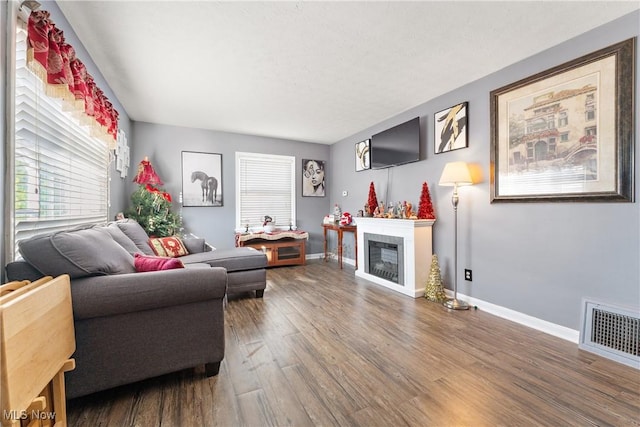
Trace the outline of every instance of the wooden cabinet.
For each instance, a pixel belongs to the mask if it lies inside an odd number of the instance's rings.
[[[240,246],[246,246],[255,248],[261,251],[267,255],[268,262],[268,266],[305,265],[306,252],[305,254],[305,244],[306,240],[287,238],[286,239],[272,240],[254,239],[244,242],[240,242]]]

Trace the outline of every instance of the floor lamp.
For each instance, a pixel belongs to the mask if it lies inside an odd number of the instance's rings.
[[[443,302],[445,306],[451,309],[458,310],[465,310],[469,309],[469,305],[465,302],[457,299],[457,275],[458,271],[457,260],[457,245],[458,241],[457,232],[457,208],[459,199],[458,192],[458,187],[460,186],[473,184],[468,166],[465,162],[451,162],[446,164],[442,173],[439,183],[442,186],[453,186],[452,202],[454,214],[454,298]]]

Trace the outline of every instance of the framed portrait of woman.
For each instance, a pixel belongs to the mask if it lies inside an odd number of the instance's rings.
[[[325,161],[321,160],[303,159],[302,164],[303,169],[302,172],[302,197],[325,197]]]

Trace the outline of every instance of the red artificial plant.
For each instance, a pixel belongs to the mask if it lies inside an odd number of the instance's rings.
[[[428,186],[425,181],[422,186],[422,190],[419,203],[419,207],[417,215],[418,219],[435,219],[434,209],[432,203]]]

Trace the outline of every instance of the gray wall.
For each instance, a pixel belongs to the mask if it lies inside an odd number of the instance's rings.
[[[310,238],[306,248],[308,253],[318,253],[322,251],[322,218],[329,210],[328,197],[301,197],[302,167],[302,158],[308,158],[327,161],[329,157],[329,146],[320,144],[307,143],[278,139],[189,128],[133,122],[133,136],[135,143],[132,153],[132,165],[134,169],[146,155],[165,184],[164,188],[171,193],[176,201],[181,190],[181,151],[216,153],[222,154],[223,185],[223,207],[183,207],[183,218],[187,231],[205,238],[216,248],[230,248],[234,246],[235,210],[235,152],[249,152],[296,156],[297,228],[310,232]],[[135,190],[136,184],[129,182],[128,187],[129,195]],[[327,174],[331,173],[331,164],[328,164]],[[174,202],[174,210],[178,210],[178,205]],[[329,190],[332,182],[327,181]]]
[[[331,146],[330,203],[340,203],[345,209],[356,212],[367,200],[369,182],[374,181],[379,200],[409,200],[417,205],[423,181],[428,183],[437,217],[434,227],[434,251],[438,256],[446,286],[452,289],[453,231],[452,188],[436,185],[445,163],[459,160],[469,162],[482,169],[484,179],[480,184],[460,189],[459,221],[458,292],[575,330],[579,329],[581,299],[586,296],[622,305],[640,306],[640,208],[638,203],[533,203],[491,204],[489,176],[490,148],[489,91],[639,34],[640,12],[635,12],[624,17],[423,104],[390,120],[363,131]],[[416,116],[421,116],[423,161],[386,170],[354,172],[354,144],[382,130]],[[433,114],[463,101],[469,101],[469,148],[434,155]],[[473,282],[463,281],[463,268],[473,269]],[[349,190],[349,196],[341,197],[341,190]],[[639,153],[637,137],[634,150]],[[640,99],[637,87],[634,99]],[[637,115],[635,132],[638,136]]]

